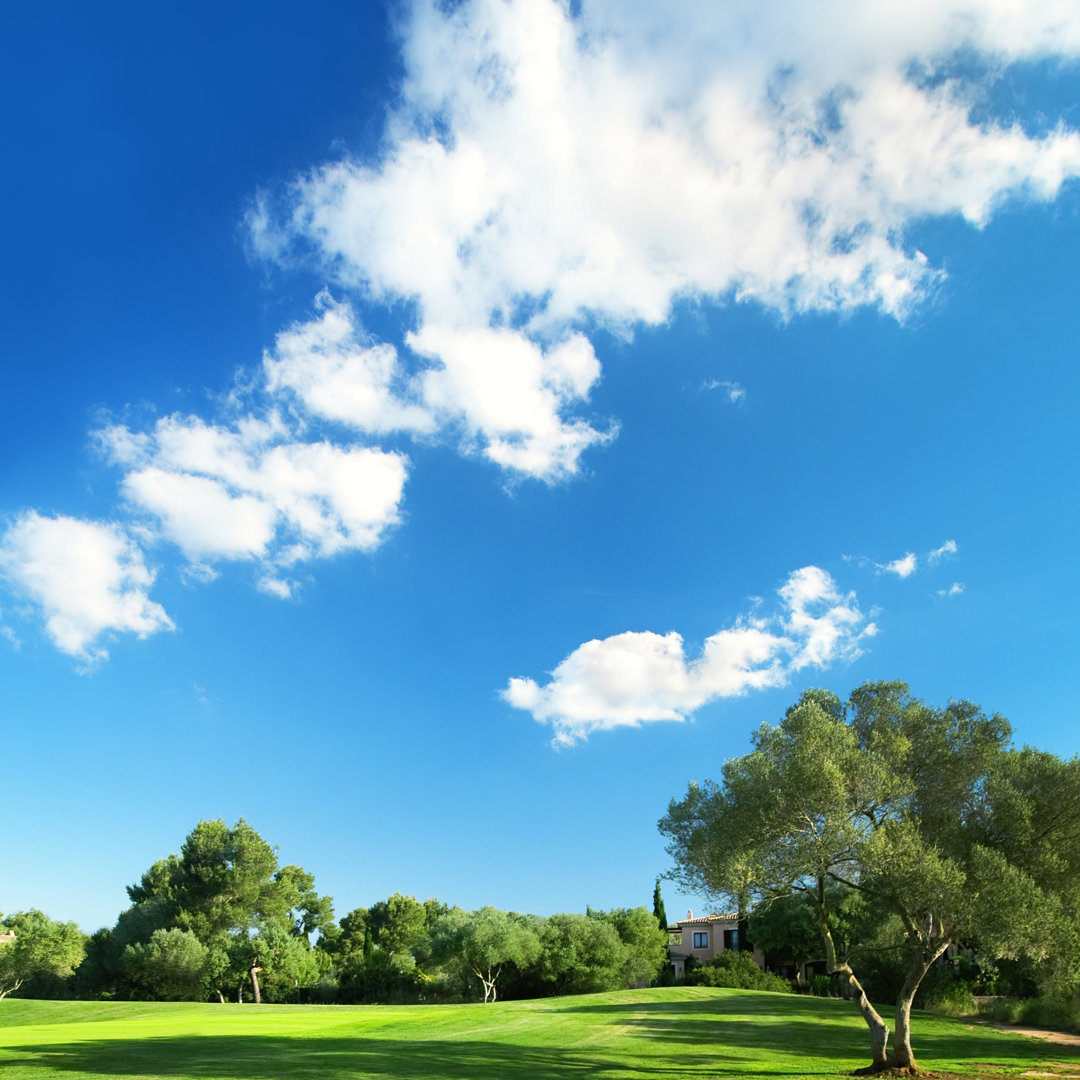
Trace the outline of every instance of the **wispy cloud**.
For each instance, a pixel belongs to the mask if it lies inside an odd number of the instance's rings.
[[[959,582],[955,582],[949,587],[936,590],[936,595],[940,597],[950,597],[959,595],[963,593],[965,589],[964,583]]]
[[[746,399],[746,389],[736,382],[723,380],[708,380],[703,384],[703,388],[707,391],[722,390],[729,401],[734,404],[738,404]]]
[[[956,554],[958,550],[958,546],[954,540],[948,539],[939,547],[927,553],[927,560],[932,566],[944,559]]]
[[[796,673],[810,667],[823,668],[859,655],[861,641],[877,632],[858,609],[855,593],[842,593],[830,574],[812,565],[793,572],[777,591],[778,603],[772,614],[762,614],[759,605],[707,639],[699,657],[688,659],[681,634],[631,631],[580,645],[556,667],[545,686],[528,677],[511,678],[501,695],[508,704],[531,713],[537,721],[553,725],[555,745],[570,745],[594,732],[662,720],[682,720],[708,702],[784,683]]]
[[[871,568],[878,574],[890,574],[902,579],[908,579],[920,569],[920,558],[916,553],[909,551],[903,555],[886,562],[880,562],[864,556],[843,555],[844,561],[866,568]],[[941,546],[926,553],[923,557],[927,565],[931,567],[958,553],[958,546],[954,540],[948,539]]]

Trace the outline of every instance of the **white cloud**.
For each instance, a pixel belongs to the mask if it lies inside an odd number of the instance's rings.
[[[439,363],[421,376],[424,401],[449,426],[461,423],[468,440],[481,446],[484,456],[511,471],[552,481],[576,473],[581,454],[588,446],[609,440],[614,432],[601,432],[583,421],[565,418],[565,410],[576,401],[584,401],[600,374],[600,366],[588,340],[576,332],[546,350],[521,333],[503,329],[478,328],[462,330],[447,326],[427,325],[407,338],[409,346],[417,353]]]
[[[400,430],[418,436],[459,434],[465,452],[476,450],[511,473],[554,482],[577,472],[581,453],[589,446],[613,438],[614,428],[602,432],[572,415],[573,407],[586,401],[600,374],[600,365],[587,338],[575,332],[546,347],[516,330],[484,326],[462,329],[454,325],[426,325],[405,337],[410,364],[404,365],[393,345],[368,341],[349,303],[334,301],[325,291],[317,299],[318,317],[279,334],[273,352],[264,357],[266,388],[273,397],[292,392],[305,412],[374,435]]]
[[[731,403],[736,404],[746,399],[746,389],[736,382],[723,380],[709,380],[704,383],[704,389],[709,391],[720,389],[724,391],[726,396]]]
[[[958,550],[958,546],[954,540],[948,539],[939,547],[931,551],[927,555],[927,559],[932,566],[946,557],[956,554]]]
[[[216,480],[187,473],[171,472],[152,465],[126,474],[121,487],[131,501],[159,518],[163,532],[178,545],[193,563],[209,558],[249,558],[262,556],[274,534],[274,510],[267,502],[249,495],[232,496],[225,485]]]
[[[272,394],[292,390],[310,413],[346,424],[364,432],[379,434],[397,430],[428,432],[434,428],[434,419],[421,403],[409,400],[412,392],[393,345],[368,343],[349,304],[334,301],[325,291],[316,298],[317,317],[278,334],[273,352],[263,358],[267,390]]]
[[[577,19],[555,0],[468,0],[455,6],[415,0],[402,37],[406,74],[379,159],[330,161],[299,179],[275,208],[263,197],[249,219],[255,246],[270,258],[305,245],[332,278],[377,303],[413,304],[417,326],[405,343],[436,366],[392,395],[400,360],[392,345],[370,343],[342,354],[330,309],[305,374],[296,374],[285,348],[271,377],[326,415],[350,414],[370,430],[457,419],[486,456],[511,471],[551,479],[575,472],[582,451],[604,439],[586,419],[570,417],[600,373],[590,346],[571,335],[596,324],[627,335],[636,324],[662,323],[680,297],[753,300],[786,314],[871,306],[901,319],[942,278],[939,270],[905,241],[905,229],[929,216],[958,214],[979,227],[1006,198],[1050,199],[1080,168],[1080,135],[1056,126],[1039,135],[971,115],[995,75],[1013,60],[1080,55],[1080,9],[1065,0],[1038,5],[1012,0],[870,5],[841,0],[815,5],[758,2],[648,4],[638,0],[586,0]],[[565,380],[563,348],[576,355],[577,379]],[[507,428],[494,404],[511,401],[516,418]]]
[[[100,639],[111,632],[131,632],[142,638],[174,626],[161,605],[149,599],[148,591],[154,578],[136,544],[115,524],[81,520],[69,517],[44,517],[31,510],[18,518],[0,540],[0,571],[14,589],[42,608],[47,633],[57,648],[90,666],[108,656]]]
[[[948,597],[960,595],[964,592],[965,587],[963,583],[959,582],[955,582],[948,588],[938,589],[936,595],[940,597]]]
[[[277,415],[264,420],[247,415],[230,425],[209,424],[198,418],[175,415],[161,419],[150,433],[135,434],[120,425],[99,432],[99,439],[116,463],[128,468],[121,487],[132,506],[155,517],[160,535],[179,546],[201,575],[209,563],[219,559],[252,559],[268,565],[286,566],[303,559],[330,556],[346,550],[373,550],[381,541],[386,530],[398,522],[408,462],[399,454],[368,447],[297,441]],[[281,595],[280,583],[269,590]]]
[[[778,592],[780,606],[771,616],[762,616],[759,606],[707,639],[700,657],[688,660],[681,635],[630,631],[581,645],[560,663],[544,687],[531,678],[512,677],[502,692],[503,700],[554,727],[554,744],[568,745],[596,731],[660,720],[681,720],[710,701],[785,683],[793,674],[809,666],[821,668],[859,656],[859,640],[877,632],[859,611],[854,593],[842,594],[830,574],[812,565],[793,572]]]
[[[884,572],[893,574],[904,580],[916,571],[918,563],[917,557],[914,553],[908,552],[902,557],[895,559],[879,568]]]

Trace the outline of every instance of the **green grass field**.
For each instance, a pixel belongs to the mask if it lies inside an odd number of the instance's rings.
[[[540,1080],[550,1078],[677,1080],[716,1077],[823,1077],[847,1073],[867,1062],[865,1026],[849,1003],[759,992],[675,987],[482,1006],[346,1007],[0,1001],[0,1076],[5,1080],[159,1080],[340,1080],[369,1077],[396,1080]],[[986,1077],[998,1074],[1080,1076],[1080,1051],[921,1013],[915,1023],[915,1048],[924,1069]]]

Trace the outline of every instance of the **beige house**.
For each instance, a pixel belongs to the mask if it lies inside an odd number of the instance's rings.
[[[0,944],[7,943],[15,940],[16,934],[14,929],[2,933],[0,933]]]
[[[686,960],[691,957],[700,964],[706,964],[722,951],[738,951],[740,947],[737,913],[719,914],[695,917],[689,910],[686,918],[668,926],[669,942],[669,958],[677,978],[686,974]],[[755,949],[752,957],[759,967],[764,967],[764,955]]]

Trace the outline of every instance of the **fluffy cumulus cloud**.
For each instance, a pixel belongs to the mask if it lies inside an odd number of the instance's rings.
[[[173,627],[164,609],[147,595],[154,578],[137,546],[119,525],[64,517],[46,517],[31,511],[20,516],[0,539],[0,571],[14,591],[40,607],[48,635],[58,649],[76,658],[89,667],[108,656],[102,641],[110,633],[127,632],[142,637]]]
[[[408,462],[399,454],[365,446],[299,440],[279,418],[259,419],[247,414],[230,424],[212,424],[195,417],[172,416],[161,419],[150,432],[137,433],[118,425],[99,431],[99,439],[116,464],[126,469],[121,488],[130,506],[150,519],[154,533],[178,545],[193,566],[210,567],[219,560],[255,560],[263,567],[263,589],[284,596],[290,589],[276,571],[307,559],[331,556],[347,550],[371,550],[379,544],[386,529],[398,522]]]
[[[404,70],[377,154],[332,159],[256,198],[248,220],[254,249],[265,257],[316,266],[338,298],[321,292],[311,318],[282,330],[265,354],[245,404],[198,417],[172,415],[141,431],[114,425],[100,438],[118,468],[128,528],[81,522],[97,541],[96,590],[82,595],[53,537],[76,524],[26,513],[7,534],[5,573],[42,608],[57,645],[86,658],[109,629],[148,634],[169,624],[147,595],[149,572],[131,536],[169,540],[184,554],[190,580],[209,580],[228,562],[252,565],[259,588],[279,597],[292,593],[291,569],[303,560],[377,547],[400,517],[407,469],[402,440],[440,441],[488,462],[511,480],[563,481],[581,472],[583,455],[615,437],[618,419],[591,415],[590,398],[602,375],[595,336],[664,322],[680,300],[752,301],[789,316],[869,306],[902,319],[940,280],[941,270],[911,244],[909,227],[932,216],[958,215],[979,228],[1007,198],[1050,200],[1080,169],[1080,135],[1050,117],[1024,124],[994,113],[988,90],[1011,63],[1080,56],[1080,8],[1071,0],[926,0],[868,5],[859,0],[694,2],[514,0],[412,0],[399,26]],[[826,636],[810,638],[747,618],[690,663],[678,638],[631,635],[573,654],[564,684],[513,683],[520,704],[586,726],[686,712],[721,687],[776,677],[804,656],[831,656]],[[671,689],[650,705],[644,692],[609,711],[602,673],[634,657]],[[387,332],[379,340],[362,321],[376,309]],[[930,565],[954,553],[948,544],[926,556]],[[721,383],[732,401],[742,400],[742,387]]]
[[[678,298],[750,299],[787,314],[870,305],[901,318],[933,287],[941,272],[905,240],[906,227],[930,215],[958,214],[980,227],[1007,197],[1050,199],[1080,168],[1080,136],[1059,126],[1037,131],[987,117],[984,95],[995,77],[1013,61],[1080,54],[1080,10],[1066,0],[1035,5],[1018,0],[961,0],[875,5],[839,0],[811,6],[794,2],[654,5],[640,0],[585,0],[577,16],[556,0],[470,0],[454,5],[415,0],[404,28],[405,80],[378,159],[342,158],[315,168],[283,194],[264,197],[250,217],[256,248],[270,256],[305,249],[333,280],[375,303],[408,302],[417,324],[401,345],[430,367],[415,396],[430,413],[457,420],[487,456],[509,470],[549,479],[575,472],[581,452],[603,439],[600,429],[574,413],[600,374],[590,347],[577,333],[663,322]],[[357,415],[403,418],[373,391],[392,381],[396,357],[374,343],[364,359],[325,365],[325,383],[360,380],[368,389],[354,400]],[[492,407],[514,386],[513,420],[492,420]],[[329,407],[347,410],[348,393]]]
[[[661,720],[681,720],[711,701],[785,683],[791,675],[809,667],[823,668],[859,655],[861,641],[877,631],[858,608],[854,593],[842,594],[831,575],[811,565],[792,573],[778,591],[779,604],[770,615],[755,609],[706,639],[700,656],[688,658],[682,637],[675,632],[630,631],[580,645],[556,667],[549,682],[542,686],[531,678],[513,677],[501,693],[506,703],[531,713],[537,721],[553,725],[555,745],[568,745],[597,731]]]

